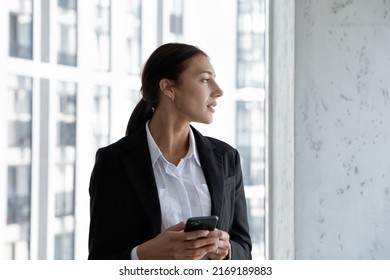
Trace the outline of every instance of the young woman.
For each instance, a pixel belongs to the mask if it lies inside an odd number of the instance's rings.
[[[247,217],[247,212],[239,154],[236,150],[224,142],[204,136],[191,126],[191,122],[212,123],[217,100],[224,94],[216,82],[214,70],[207,55],[196,47],[186,44],[173,43],[163,45],[156,49],[146,63],[143,70],[141,92],[143,96],[131,115],[125,137],[114,143],[97,151],[95,165],[90,180],[90,203],[91,217],[89,239],[89,259],[251,259],[251,242]],[[201,230],[187,232],[183,231],[187,219],[194,216],[215,215],[220,218],[215,231]]]

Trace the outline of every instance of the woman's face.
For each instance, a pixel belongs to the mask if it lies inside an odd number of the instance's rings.
[[[199,54],[188,60],[186,69],[181,74],[178,83],[174,86],[175,106],[182,119],[191,122],[196,122],[208,124],[212,122],[213,118],[213,114],[217,105],[217,99],[223,95],[222,91],[219,87],[215,80],[215,75],[214,70],[207,57],[201,54]]]

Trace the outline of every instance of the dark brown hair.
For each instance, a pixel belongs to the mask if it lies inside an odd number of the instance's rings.
[[[196,55],[201,54],[207,57],[207,54],[195,46],[179,43],[169,43],[160,46],[154,51],[146,62],[144,66],[141,78],[141,90],[142,98],[133,110],[128,123],[126,131],[126,135],[128,135],[146,123],[150,119],[152,118],[154,108],[157,108],[160,96],[159,82],[164,78],[169,79],[174,81],[178,81],[181,73],[185,70],[186,66],[185,62]]]

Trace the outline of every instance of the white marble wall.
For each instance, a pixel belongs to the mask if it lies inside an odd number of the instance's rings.
[[[296,0],[295,5],[295,174],[295,208],[295,259],[390,259],[390,0]]]

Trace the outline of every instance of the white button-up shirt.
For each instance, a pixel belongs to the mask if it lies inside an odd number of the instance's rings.
[[[210,195],[199,159],[196,147],[195,139],[191,128],[189,135],[189,149],[187,155],[181,159],[177,166],[167,161],[155,142],[150,132],[147,121],[146,127],[147,137],[153,169],[159,196],[162,218],[161,231],[189,218],[195,216],[205,216],[211,214],[211,200]]]
[[[194,135],[191,129],[189,135],[189,149],[187,155],[181,159],[177,166],[167,161],[155,142],[149,130],[149,120],[146,124],[147,139],[156,183],[158,191],[162,218],[161,232],[172,226],[182,221],[186,221],[189,217],[200,216],[207,216],[211,214],[211,199],[197,151]],[[131,259],[138,259],[136,251],[137,247],[132,250],[131,255]]]

